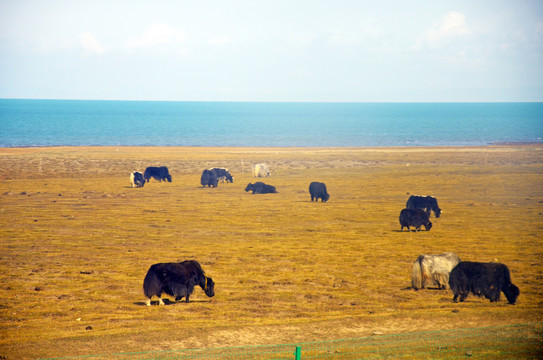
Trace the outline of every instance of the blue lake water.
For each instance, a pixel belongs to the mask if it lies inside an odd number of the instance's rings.
[[[285,146],[311,147],[444,146],[482,145],[504,142],[543,142],[543,103],[286,103],[109,101],[0,99],[0,147],[57,146]]]

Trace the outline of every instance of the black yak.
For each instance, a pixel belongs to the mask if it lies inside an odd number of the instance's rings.
[[[148,183],[151,177],[159,181],[160,182],[164,180],[165,181],[171,182],[172,181],[172,177],[169,173],[168,168],[164,166],[160,166],[162,167],[147,167],[144,173],[144,178]]]
[[[204,188],[205,186],[212,187],[217,187],[218,185],[218,177],[216,171],[212,170],[205,170],[202,172],[201,179],[201,184]]]
[[[189,297],[192,293],[195,286],[199,285],[208,297],[214,297],[214,283],[211,277],[207,277],[198,262],[194,260],[188,260],[178,263],[158,263],[151,266],[146,275],[143,284],[144,293],[147,298],[146,304],[150,307],[152,296],[158,297],[159,305],[164,305],[161,295],[164,293],[175,298],[176,302],[185,296],[185,302],[189,303]]]
[[[412,273],[412,286],[415,290],[432,287],[436,287],[439,289],[449,289],[449,278],[451,270],[460,262],[460,258],[455,254],[451,252],[438,255],[429,255],[423,254],[419,256],[413,264]]]
[[[440,218],[441,210],[438,206],[437,199],[431,196],[425,196],[411,195],[407,201],[406,208],[413,209],[421,209],[426,211],[429,218],[433,210],[436,218]]]
[[[413,226],[418,232],[423,224],[428,232],[432,228],[432,224],[429,220],[429,216],[425,211],[418,209],[403,209],[400,214],[399,220],[401,227],[402,232],[404,227],[407,227],[408,231],[410,231],[410,226]]]
[[[311,198],[311,201],[315,201],[318,202],[319,197],[321,200],[321,202],[325,202],[329,200],[330,196],[327,192],[326,186],[324,183],[318,182],[312,182],[309,186],[309,190]]]
[[[142,173],[138,172],[132,172],[130,175],[130,179],[131,187],[143,187],[145,183],[145,181]]]
[[[252,191],[252,194],[262,194],[273,193],[277,193],[276,189],[274,186],[268,185],[262,182],[257,182],[253,184],[249,183],[245,189],[246,192],[251,191]]]
[[[509,303],[514,305],[520,293],[519,288],[511,283],[510,271],[506,265],[499,263],[486,263],[462,261],[451,272],[449,279],[449,285],[454,294],[453,301],[464,301],[470,292],[474,295],[487,298],[492,302],[500,300],[500,292],[504,293]]]

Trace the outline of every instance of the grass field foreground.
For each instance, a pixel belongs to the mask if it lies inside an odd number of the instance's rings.
[[[88,354],[285,343],[369,336],[375,332],[385,334],[523,323],[543,320],[543,145],[460,148],[314,148],[143,148],[121,147],[0,149],[0,355],[10,359],[83,355]],[[435,254],[453,250],[462,260],[503,262],[510,268],[513,281],[521,290],[517,306],[508,305],[503,296],[497,304],[470,295],[465,303],[452,303],[452,291],[411,290],[411,266],[419,254]],[[146,307],[142,289],[143,277],[152,263],[197,259],[216,284],[216,296],[208,299],[200,288],[195,289],[190,302]],[[436,195],[443,213],[429,232],[400,232],[398,216],[410,194]],[[159,165],[169,166],[173,183],[152,181],[141,188],[129,187],[129,172]],[[268,163],[273,176],[260,180],[277,187],[278,194],[252,195],[243,191],[247,183],[256,181],[249,168],[256,162]],[[234,176],[234,184],[221,184],[216,188],[202,188],[199,183],[202,169],[226,166]],[[308,191],[310,181],[325,181],[332,199],[326,203],[311,203]]]

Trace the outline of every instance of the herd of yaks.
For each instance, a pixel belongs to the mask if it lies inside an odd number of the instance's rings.
[[[147,167],[143,174],[137,171],[130,173],[130,183],[131,187],[143,187],[152,177],[160,182],[165,181],[171,182],[172,178],[167,167],[163,166],[158,167]],[[201,186],[217,187],[219,182],[233,182],[233,178],[228,169],[215,167],[203,171],[201,178]],[[252,168],[254,177],[270,177],[270,172],[268,166],[265,164],[254,164]]]
[[[464,301],[470,292],[474,295],[487,298],[492,302],[498,301],[502,291],[510,304],[515,304],[520,292],[518,287],[511,282],[510,271],[506,265],[495,262],[488,263],[463,261],[454,253],[449,252],[438,255],[420,255],[413,264],[412,273],[412,288],[416,290],[427,288],[450,289],[454,292],[453,302]],[[211,277],[206,276],[199,263],[193,259],[177,263],[160,263],[152,265],[148,271],[143,284],[144,293],[147,298],[146,304],[151,305],[152,297],[157,296],[159,305],[163,305],[162,294],[166,294],[180,300],[184,297],[187,303],[195,286],[200,286],[208,297],[214,296],[214,283]],[[418,232],[423,225],[428,232],[433,225],[429,219],[432,211],[437,219],[442,214],[435,197],[411,195],[406,204],[406,208],[401,211],[399,219],[402,231],[405,226],[410,231],[411,225]],[[141,187],[152,178],[161,181],[173,181],[167,167],[148,167],[143,174],[135,171],[130,174],[131,187]],[[202,171],[201,186],[216,187],[219,181],[233,182],[233,178],[227,168],[212,168]],[[324,183],[312,182],[309,187],[311,201],[327,202],[330,197]],[[276,193],[276,188],[260,181],[253,184],[249,183],[245,190],[257,194]],[[271,172],[266,164],[254,164],[252,174],[256,177],[269,177]]]

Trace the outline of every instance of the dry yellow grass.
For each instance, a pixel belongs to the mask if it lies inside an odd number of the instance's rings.
[[[284,343],[367,336],[378,330],[384,334],[522,323],[543,320],[543,145],[460,148],[322,149],[290,148],[44,148],[0,149],[0,355],[9,359],[225,346]],[[521,294],[516,306],[470,297],[466,303],[453,304],[451,291],[409,290],[412,263],[420,253],[440,253],[451,250],[465,260],[499,261],[508,265]],[[144,307],[142,279],[152,263],[196,258],[216,283],[216,296],[210,300],[197,288],[190,304]],[[436,195],[444,212],[430,232],[399,233],[398,215],[411,192]],[[153,181],[140,189],[129,188],[128,172],[166,164],[174,178],[172,184]],[[264,181],[277,187],[279,194],[252,195],[243,191],[247,183],[256,181],[250,174],[251,163],[267,162],[273,175]],[[236,180],[233,184],[219,184],[218,188],[200,188],[200,171],[213,166],[229,167]],[[307,188],[311,181],[325,181],[332,199],[327,203],[311,203]]]

